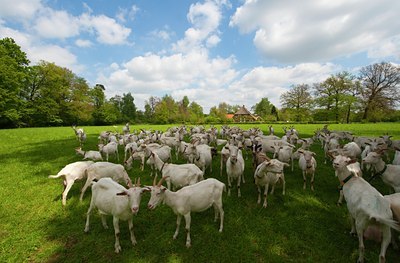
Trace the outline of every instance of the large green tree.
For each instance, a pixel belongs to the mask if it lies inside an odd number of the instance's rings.
[[[21,98],[21,93],[27,81],[27,74],[29,61],[26,55],[12,38],[0,39],[0,127],[11,127],[20,125],[20,122],[22,117],[20,109],[24,102]]]
[[[284,108],[288,111],[294,113],[295,120],[298,121],[304,120],[308,117],[312,104],[313,99],[312,98],[309,85],[305,84],[295,85],[291,86],[290,90],[283,93],[280,98],[281,103]]]
[[[73,72],[66,68],[60,67],[52,63],[41,61],[38,65],[30,67],[26,85],[21,94],[25,103],[21,110],[24,114],[23,118],[26,123],[31,126],[56,125],[70,125],[74,123],[86,123],[90,121],[91,117],[92,107],[90,104],[89,88],[84,78],[76,76]]]
[[[384,112],[394,109],[400,100],[400,94],[399,90],[400,84],[400,67],[386,62],[377,63],[364,67],[360,71],[359,78],[361,85],[361,94],[363,105],[363,114],[362,119],[367,120],[370,116],[371,113]]]
[[[354,81],[355,77],[349,73],[345,71],[332,75],[322,83],[318,83],[314,85],[314,91],[315,99],[314,101],[316,105],[325,109],[324,114],[326,116],[326,120],[329,120],[329,116],[333,116],[334,120],[339,123],[340,115],[342,113],[349,113],[346,111],[355,101],[348,96],[354,95],[354,89],[355,85]]]
[[[123,94],[122,99],[122,103],[121,110],[122,114],[127,121],[131,121],[134,122],[136,118],[136,110],[137,110],[134,102],[134,98],[130,92],[126,94]]]
[[[177,119],[178,110],[179,106],[178,105],[173,98],[169,95],[166,95],[162,97],[160,102],[156,105],[154,115],[154,119],[156,123],[163,123],[161,124],[171,123],[175,122]]]
[[[274,105],[269,102],[268,98],[263,98],[251,108],[254,113],[260,116],[263,120],[268,120],[272,118],[270,117],[277,118],[273,115],[272,110],[274,106]],[[275,110],[274,114],[276,114],[276,107]]]

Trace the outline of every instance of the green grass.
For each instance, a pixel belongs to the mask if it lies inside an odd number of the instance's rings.
[[[84,182],[76,182],[69,193],[66,207],[61,206],[62,179],[48,179],[49,174],[55,174],[68,163],[80,160],[73,150],[78,145],[71,127],[56,128],[43,128],[0,130],[0,161],[0,262],[355,262],[358,255],[358,240],[348,234],[350,227],[346,206],[336,207],[338,182],[330,164],[324,166],[320,144],[315,143],[312,148],[317,154],[318,165],[315,182],[315,192],[302,189],[302,175],[296,163],[294,173],[288,170],[285,174],[287,182],[286,196],[282,196],[281,187],[277,186],[274,196],[269,195],[268,209],[257,205],[257,192],[252,179],[251,159],[247,160],[245,172],[246,183],[242,185],[242,197],[238,199],[236,188],[232,188],[232,196],[223,195],[225,218],[223,234],[218,232],[218,224],[213,221],[214,213],[212,209],[192,215],[192,246],[189,250],[185,246],[184,222],[177,240],[172,240],[176,218],[171,209],[165,206],[158,207],[155,211],[146,210],[149,194],[143,196],[139,214],[134,217],[135,234],[138,242],[136,247],[131,247],[127,222],[120,222],[122,253],[114,254],[114,237],[111,217],[108,218],[109,230],[103,230],[98,214],[92,216],[90,233],[85,234],[83,230],[90,199],[90,190],[86,194],[83,202],[79,202],[79,192]],[[388,132],[396,139],[400,139],[400,124],[394,123],[330,125],[330,129],[353,131],[357,135],[378,136]],[[84,127],[89,139],[83,149],[96,149],[98,134],[104,130],[114,130],[114,127]],[[366,262],[377,262],[380,248],[379,244],[366,241]],[[148,166],[143,173],[139,170],[136,162],[129,173],[132,179],[140,176],[143,183],[152,184]],[[316,129],[324,125],[295,125],[302,137],[310,137]],[[206,177],[215,177],[226,184],[226,177],[219,177],[219,158],[213,161],[213,174],[206,172]],[[387,262],[398,262],[398,253],[389,247],[387,254]],[[378,179],[372,182],[383,194],[388,194],[388,188]],[[168,126],[144,125],[130,128],[140,128],[165,130]],[[273,125],[278,135],[282,135],[282,125]],[[258,125],[266,134],[268,125]],[[246,129],[255,125],[247,124],[240,126]],[[123,159],[123,149],[119,158]]]

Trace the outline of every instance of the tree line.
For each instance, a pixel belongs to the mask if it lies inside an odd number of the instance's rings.
[[[106,125],[125,122],[166,124],[171,123],[225,123],[233,121],[227,115],[235,112],[241,107],[237,105],[230,105],[224,102],[211,108],[208,114],[204,114],[202,106],[194,101],[190,102],[187,96],[177,102],[169,94],[162,97],[152,96],[147,100],[143,111],[136,108],[133,96],[130,92],[107,99],[105,95],[105,87],[101,84],[90,87],[85,79],[76,75],[71,70],[43,60],[31,66],[26,54],[12,38],[0,39],[0,128],[19,127],[82,125]],[[398,90],[400,81],[400,67],[386,62],[382,62],[364,67],[360,70],[358,75],[342,72],[331,76],[323,82],[311,85],[299,84],[294,85],[280,97],[282,108],[278,109],[267,98],[263,98],[250,108],[254,113],[260,116],[263,121],[299,121],[303,122],[318,121],[350,122],[355,121],[399,121],[400,117],[397,105],[400,99]]]

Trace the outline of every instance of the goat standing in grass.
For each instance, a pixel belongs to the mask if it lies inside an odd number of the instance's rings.
[[[275,186],[279,180],[282,182],[282,195],[285,195],[285,183],[284,170],[283,172],[285,166],[289,166],[289,164],[280,161],[276,159],[267,160],[257,166],[254,176],[255,183],[257,187],[258,193],[258,197],[257,204],[260,204],[261,200],[261,187],[265,186],[264,193],[264,200],[263,207],[266,208],[267,206],[267,197],[270,184],[272,186],[271,193],[272,195],[274,192]]]
[[[186,240],[186,248],[191,246],[190,228],[191,222],[191,212],[200,212],[204,211],[212,206],[214,207],[215,215],[215,222],[220,216],[220,223],[219,232],[222,232],[223,229],[224,213],[222,201],[222,194],[225,189],[225,184],[213,178],[206,179],[193,185],[187,186],[182,188],[176,192],[172,192],[162,185],[162,182],[166,179],[163,177],[156,186],[156,179],[154,177],[153,186],[147,188],[151,191],[151,197],[148,203],[148,208],[151,210],[155,209],[160,203],[164,203],[170,207],[177,216],[177,222],[176,220],[177,227],[172,239],[177,239],[182,216],[184,216],[186,224],[186,231],[187,235]]]
[[[77,128],[76,125],[73,125],[72,127],[79,142],[81,147],[82,147],[83,144],[86,140],[87,136],[83,129],[84,128]]]
[[[67,165],[62,169],[59,171],[57,175],[49,175],[49,178],[55,178],[64,177],[63,186],[64,184],[64,190],[62,194],[62,205],[66,206],[66,201],[67,195],[75,181],[80,180],[86,177],[86,169],[95,163],[92,161],[79,161]]]
[[[230,193],[232,180],[236,179],[237,181],[238,197],[242,196],[241,195],[240,187],[241,181],[243,178],[243,183],[245,183],[244,177],[244,173],[245,163],[242,155],[242,151],[236,146],[231,145],[229,146],[230,150],[230,155],[226,163],[226,169],[228,180],[228,196],[230,196]]]
[[[203,176],[203,171],[198,167],[194,164],[188,163],[190,164],[175,164],[163,162],[156,153],[152,152],[149,158],[151,161],[160,172],[163,178],[166,178],[167,186],[168,189],[171,190],[171,183],[174,191],[176,187],[180,188],[185,186],[194,184],[204,179]]]
[[[354,174],[348,176],[343,173],[337,173],[337,176],[342,187],[344,197],[346,201],[348,209],[352,219],[352,228],[351,233],[357,233],[359,244],[359,253],[358,262],[364,262],[364,252],[365,248],[363,239],[365,230],[371,225],[379,227],[382,232],[382,236],[381,249],[379,257],[379,262],[385,262],[385,256],[387,248],[391,240],[391,232],[390,227],[400,231],[400,226],[393,220],[393,216],[389,201],[382,196],[379,192],[361,177]],[[339,157],[336,157],[333,165],[336,166],[337,158]]]
[[[314,180],[317,163],[314,157],[316,153],[305,150],[298,150],[299,154],[300,154],[299,161],[299,167],[301,168],[303,177],[303,189],[306,189],[306,176],[309,175],[311,176],[310,183],[312,192],[313,190],[314,192]]]
[[[136,245],[137,243],[134,233],[132,219],[138,212],[142,193],[148,190],[145,188],[140,188],[140,178],[134,187],[133,186],[127,189],[114,181],[110,178],[102,178],[97,182],[92,182],[92,196],[89,208],[87,212],[87,216],[85,228],[84,232],[89,232],[90,218],[91,213],[94,208],[97,207],[101,216],[101,220],[104,228],[108,230],[105,215],[113,215],[113,223],[115,234],[115,253],[119,253],[121,250],[119,239],[120,233],[119,224],[119,220],[128,221],[132,245]]]

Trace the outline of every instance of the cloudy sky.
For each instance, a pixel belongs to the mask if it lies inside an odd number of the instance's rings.
[[[103,0],[72,1],[68,0],[0,0],[0,38],[12,37],[27,55],[33,64],[45,60],[70,69],[76,74],[86,79],[91,87],[100,82],[105,86],[107,98],[131,92],[139,109],[143,109],[145,102],[151,96],[161,97],[167,94],[180,101],[184,95],[201,105],[206,113],[221,102],[232,104],[246,105],[249,109],[264,97],[280,108],[279,96],[292,85],[306,83],[310,84],[324,80],[332,74],[345,70],[356,73],[361,67],[383,61],[400,64],[400,1],[396,0],[235,0],[121,0],[117,1]]]

